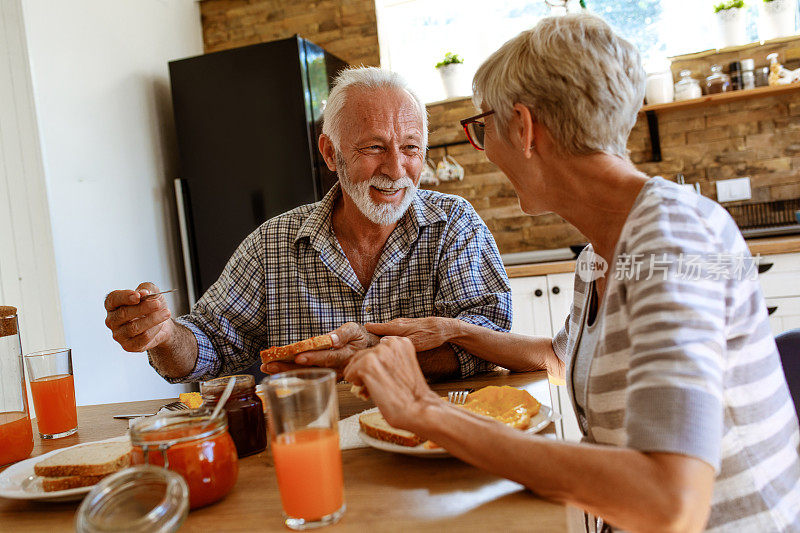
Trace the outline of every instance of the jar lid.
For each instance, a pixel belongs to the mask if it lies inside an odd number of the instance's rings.
[[[740,63],[741,63],[741,66],[742,70],[746,71],[750,70],[754,70],[754,60],[752,59],[742,59]]]
[[[17,334],[17,324],[16,320],[17,314],[17,308],[10,306],[0,306],[0,337],[3,337]]]
[[[179,529],[188,515],[189,505],[189,494],[187,484],[180,474],[161,467],[149,465],[140,465],[122,470],[103,479],[94,487],[83,501],[76,514],[76,528],[79,533],[94,533],[123,531],[136,533],[156,531],[163,532],[173,532]]]
[[[185,411],[167,412],[149,417],[144,417],[135,421],[130,429],[130,436],[132,445],[141,447],[145,446],[166,449],[174,445],[186,442],[201,440],[227,430],[228,425],[224,409],[215,419],[211,418],[212,413],[210,409],[202,407],[200,409]]]
[[[234,375],[221,377],[200,383],[200,392],[205,400],[215,400],[221,396],[228,383],[230,378],[235,378],[235,384],[231,394],[233,396],[245,393],[254,389],[255,385],[255,381],[253,375]]]

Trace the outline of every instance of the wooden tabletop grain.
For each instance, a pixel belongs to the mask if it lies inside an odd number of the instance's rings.
[[[399,455],[368,448],[342,451],[347,511],[340,522],[323,530],[333,533],[344,531],[525,531],[560,532],[566,530],[566,507],[541,500],[518,484],[489,474],[453,458],[421,458]],[[219,502],[191,512],[181,531],[284,531],[280,499],[269,450],[240,460],[239,478],[232,492]],[[79,432],[75,435],[54,441],[42,441],[37,436],[32,456],[79,443],[99,440],[125,434],[128,422],[111,419],[114,414],[154,411],[169,400],[146,401],[88,406],[78,408]],[[49,503],[0,499],[0,531],[74,531],[74,515],[79,503]],[[460,382],[438,384],[433,387],[440,392],[465,388],[507,384],[526,389],[543,403],[550,404],[546,376],[543,372],[521,373],[497,372]],[[346,417],[372,406],[349,394],[349,386],[339,384],[340,417]],[[553,435],[551,426],[543,432]]]

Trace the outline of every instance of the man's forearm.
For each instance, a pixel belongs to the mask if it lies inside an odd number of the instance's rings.
[[[180,378],[188,375],[195,367],[198,357],[198,347],[197,340],[192,332],[187,328],[172,320],[173,333],[170,340],[152,349],[148,352],[155,367],[162,376],[173,378]]]
[[[437,348],[416,353],[418,360],[423,373],[428,381],[435,381],[458,376],[459,364],[458,359],[454,350],[449,344],[445,344]]]

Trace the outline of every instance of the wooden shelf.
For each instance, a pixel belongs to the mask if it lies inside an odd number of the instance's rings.
[[[793,83],[793,84],[771,87],[760,87],[753,89],[733,91],[703,96],[699,98],[662,104],[648,105],[643,106],[639,112],[644,113],[651,111],[657,112],[708,106],[753,98],[771,96],[798,91],[800,91],[800,83]]]
[[[651,143],[652,153],[651,162],[658,162],[662,161],[659,129],[658,124],[658,113],[668,111],[705,107],[713,105],[754,98],[771,96],[800,91],[800,83],[770,87],[761,87],[753,89],[734,91],[709,95],[694,99],[655,105],[644,105],[638,113],[646,115]]]

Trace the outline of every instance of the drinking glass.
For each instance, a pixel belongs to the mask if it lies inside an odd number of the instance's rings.
[[[77,432],[77,417],[71,353],[69,348],[30,353],[24,356],[31,388],[40,437],[44,439],[54,439],[68,436]]]
[[[345,511],[341,454],[339,447],[338,428],[339,413],[335,387],[336,373],[329,369],[303,369],[276,374],[264,379],[267,389],[271,446],[286,525],[289,529],[302,530],[336,523]]]

